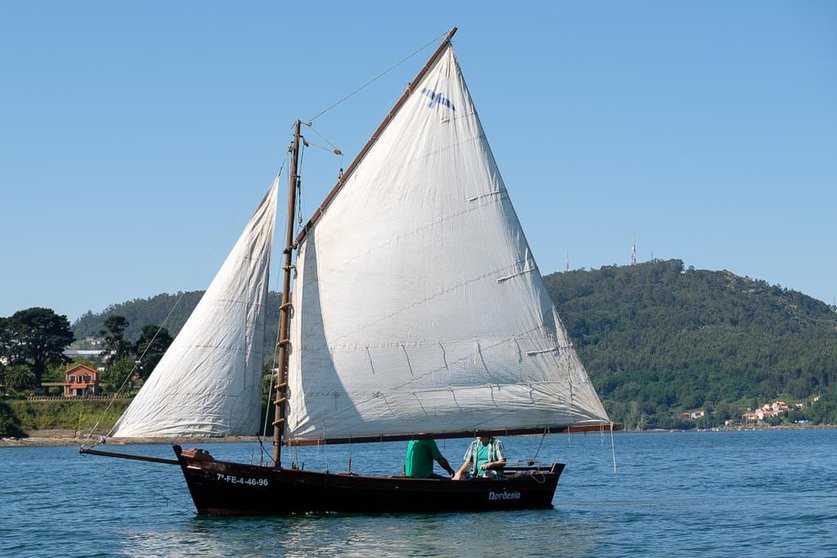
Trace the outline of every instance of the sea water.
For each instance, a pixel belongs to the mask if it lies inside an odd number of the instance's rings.
[[[503,439],[511,460],[536,458],[539,462],[567,462],[551,511],[370,515],[326,514],[252,518],[214,518],[197,516],[178,466],[79,455],[74,447],[0,447],[0,557],[225,556],[502,556],[620,557],[625,556],[719,556],[750,557],[803,555],[807,558],[837,556],[837,429],[732,432],[616,433]],[[284,461],[294,460],[305,469],[397,474],[403,465],[404,443],[285,450]],[[261,450],[257,444],[204,444],[218,458],[258,462]],[[456,468],[468,440],[439,441],[440,449]],[[112,450],[173,457],[170,446],[107,446]]]

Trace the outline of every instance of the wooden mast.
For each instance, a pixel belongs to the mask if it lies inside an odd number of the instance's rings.
[[[296,210],[297,189],[299,181],[298,166],[301,122],[296,120],[291,150],[291,163],[288,181],[288,205],[285,246],[283,252],[283,283],[279,322],[279,339],[277,347],[277,365],[275,395],[274,403],[275,411],[272,458],[274,467],[281,468],[281,455],[282,437],[286,416],[288,355],[290,310],[291,306],[290,297],[292,265],[292,257],[294,242],[294,218]]]

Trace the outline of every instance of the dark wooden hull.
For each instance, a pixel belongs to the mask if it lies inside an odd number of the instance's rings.
[[[475,511],[522,509],[549,509],[564,465],[556,464],[549,468],[528,468],[507,472],[502,479],[477,479],[465,481],[455,481],[444,479],[419,479],[315,472],[218,461],[202,450],[183,450],[176,445],[174,449],[198,513],[208,515],[266,515],[308,512],[364,512],[369,513]]]

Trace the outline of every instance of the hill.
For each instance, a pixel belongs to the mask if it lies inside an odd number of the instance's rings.
[[[821,402],[798,417],[837,424],[837,309],[801,293],[727,272],[685,269],[682,260],[673,260],[554,273],[543,278],[573,342],[611,416],[628,427],[667,428],[695,426],[680,419],[680,412],[704,407],[716,423],[779,398],[792,402],[809,402],[819,395]],[[72,325],[77,339],[98,335],[108,314],[120,314],[129,320],[126,339],[136,340],[143,324],[163,324],[175,336],[203,293],[196,291],[172,295],[164,294],[114,305],[99,314],[87,313]],[[266,343],[274,343],[277,333],[279,294],[270,292],[268,323],[274,326],[266,334]]]
[[[719,419],[780,397],[801,401],[824,394],[833,399],[837,385],[837,313],[834,308],[801,293],[722,271],[686,270],[681,260],[651,262],[625,267],[608,267],[551,274],[544,280],[575,345],[610,413],[628,426],[641,422],[645,427],[677,427],[676,411],[709,407]]]
[[[87,312],[72,324],[72,330],[78,343],[89,337],[100,338],[105,319],[111,315],[121,315],[127,319],[128,325],[124,333],[126,339],[134,342],[139,338],[143,325],[163,325],[173,337],[178,333],[203,295],[203,291],[188,291],[175,294],[164,293],[145,299],[136,299],[110,306],[100,313]],[[267,317],[268,329],[264,337],[271,347],[277,339],[280,293],[270,292],[267,299]]]

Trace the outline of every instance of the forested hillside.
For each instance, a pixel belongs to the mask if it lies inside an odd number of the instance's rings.
[[[800,293],[729,273],[685,269],[681,260],[650,262],[628,267],[604,267],[598,270],[555,273],[544,278],[569,333],[598,390],[614,417],[630,426],[637,423],[647,426],[676,427],[676,411],[708,407],[719,421],[779,397],[802,401],[823,395],[820,411],[834,413],[837,387],[837,313],[833,307]]]
[[[704,407],[712,424],[722,424],[724,419],[740,417],[742,411],[779,399],[807,404],[803,410],[795,412],[795,418],[837,424],[837,314],[836,309],[806,295],[726,272],[685,269],[681,260],[647,262],[639,265],[553,273],[544,279],[574,344],[611,416],[629,427],[695,427],[680,418],[680,412]],[[86,314],[72,326],[77,339],[98,335],[108,314],[122,315],[130,322],[124,336],[133,342],[144,324],[164,325],[175,336],[203,293],[189,292],[115,304],[100,314]],[[275,324],[266,334],[266,343],[275,343],[279,295],[271,292],[268,303],[268,324]]]
[[[203,291],[191,291],[174,294],[162,294],[146,299],[138,299],[110,306],[102,312],[95,314],[88,312],[77,320],[71,327],[77,340],[83,340],[88,337],[102,338],[101,331],[105,329],[104,320],[111,315],[121,315],[129,321],[124,333],[126,339],[133,342],[138,339],[144,325],[163,325],[173,337],[178,333],[203,295]],[[269,347],[276,343],[280,297],[279,293],[269,292],[267,302],[267,318],[268,330],[265,337]]]

